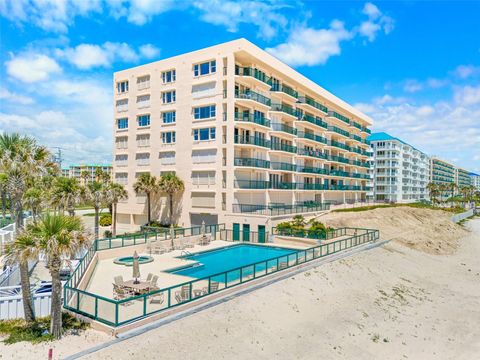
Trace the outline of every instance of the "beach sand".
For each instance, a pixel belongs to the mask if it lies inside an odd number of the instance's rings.
[[[480,218],[466,223],[467,231],[454,224],[448,224],[448,232],[456,236],[462,235],[462,240],[448,241],[443,238],[443,232],[438,234],[442,245],[425,246],[434,237],[420,240],[424,244],[417,249],[409,241],[408,236],[354,256],[320,266],[210,308],[89,355],[87,359],[340,359],[480,359]],[[107,335],[90,330],[78,336],[67,336],[59,342],[34,346],[24,343],[7,346],[0,343],[1,359],[20,359],[45,358],[49,347],[54,347],[54,358],[59,358],[110,339]],[[442,249],[444,241],[453,244],[446,253]],[[423,214],[416,209],[413,216],[422,218]],[[369,214],[364,213],[361,217],[368,219]]]

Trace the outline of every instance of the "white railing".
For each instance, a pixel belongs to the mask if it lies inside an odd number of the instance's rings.
[[[121,105],[117,105],[116,108],[117,112],[124,112],[128,111],[128,104],[123,104]]]
[[[4,320],[15,319],[24,317],[24,313],[22,296],[23,295],[20,294],[16,295],[8,296],[4,297],[0,297],[0,320]],[[51,293],[47,293],[43,294],[37,294],[33,295],[35,317],[44,317],[50,315],[51,309]]]
[[[150,88],[150,81],[145,81],[137,83],[137,89],[140,90],[146,89]]]

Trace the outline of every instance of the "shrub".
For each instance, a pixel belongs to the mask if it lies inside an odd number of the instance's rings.
[[[104,233],[104,237],[107,238],[111,238],[113,234],[112,231],[108,230],[105,230]]]
[[[101,214],[99,222],[100,226],[108,226],[112,225],[112,216],[109,214]]]

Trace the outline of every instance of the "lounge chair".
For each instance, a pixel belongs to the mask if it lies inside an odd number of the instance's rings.
[[[194,246],[194,244],[193,239],[185,239],[184,243],[184,247],[187,248],[193,248]]]
[[[288,263],[286,262],[283,262],[279,263],[278,269],[281,270],[286,269],[288,267]]]
[[[158,289],[157,282],[159,277],[157,275],[153,275],[151,279],[146,281],[150,281],[150,290],[152,291]]]
[[[115,284],[113,284],[113,296],[115,300],[121,300],[126,299],[132,296],[133,296],[133,294],[123,287]],[[131,304],[129,303],[131,302],[126,302],[121,304],[127,305]]]
[[[219,289],[219,282],[215,281],[211,281],[210,286],[210,292],[208,288],[209,287],[205,287],[201,290],[203,290],[203,294],[207,294],[217,292]]]
[[[179,239],[175,239],[174,242],[174,249],[177,250],[184,250],[185,246],[183,241]]]
[[[176,291],[175,294],[175,299],[176,299],[178,303],[184,302],[190,300],[190,286],[188,285],[183,285],[180,291]]]
[[[146,282],[150,282],[153,276],[153,275],[154,274],[150,273],[147,275]]]
[[[124,287],[124,281],[122,276],[115,276],[114,279],[115,286],[116,285],[120,287]]]
[[[156,254],[162,254],[166,252],[166,250],[162,245],[160,242],[153,244],[153,249],[152,251]]]
[[[158,293],[150,295],[150,303],[155,304],[161,304],[164,302],[165,296],[163,291]]]

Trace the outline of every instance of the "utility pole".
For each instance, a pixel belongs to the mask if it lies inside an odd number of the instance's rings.
[[[57,153],[53,155],[53,161],[57,163],[60,169],[61,169],[62,161],[62,148],[58,147],[53,147],[51,148],[58,150],[55,152]]]

